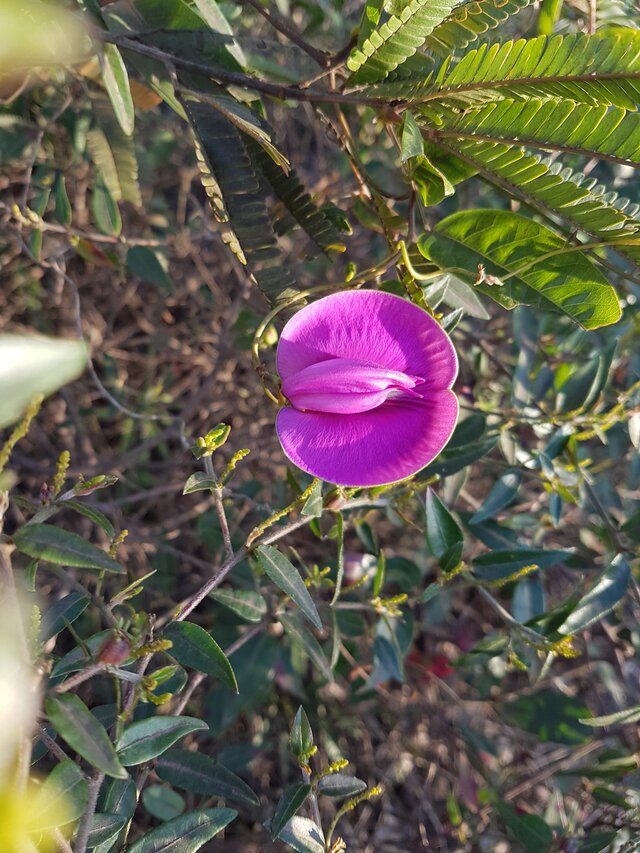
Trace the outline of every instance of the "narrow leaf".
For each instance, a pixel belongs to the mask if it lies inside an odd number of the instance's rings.
[[[135,112],[131,94],[127,70],[119,50],[114,44],[104,43],[101,58],[101,67],[103,80],[113,107],[115,114],[124,133],[129,137],[134,131]]]
[[[270,829],[273,841],[279,838],[288,821],[295,815],[307,798],[311,790],[311,786],[308,784],[299,783],[290,785],[284,791],[276,807]]]
[[[152,830],[143,837],[127,848],[129,853],[195,853],[204,845],[236,818],[237,810],[225,808],[195,811],[171,820]]]
[[[211,597],[234,612],[243,619],[250,622],[259,623],[263,618],[267,611],[267,604],[263,596],[259,593],[253,590],[243,590],[226,587],[212,591]]]
[[[279,618],[287,634],[295,641],[299,641],[312,662],[324,677],[329,681],[333,681],[333,673],[323,652],[321,646],[302,620],[295,614],[286,615],[282,614]]]
[[[178,740],[190,733],[197,731],[208,730],[208,726],[204,721],[190,717],[164,717],[158,716],[138,721],[131,724],[125,729],[117,744],[118,755],[122,763],[126,766],[141,764],[154,758],[166,751]]]
[[[69,760],[64,760],[51,771],[42,785],[38,790],[32,805],[35,822],[31,826],[34,831],[43,831],[60,826],[61,822],[67,823],[75,820],[81,816],[85,809],[88,797],[88,785],[80,768],[73,762]]]
[[[2,369],[0,376],[0,428],[18,419],[35,396],[39,394],[49,394],[79,376],[86,364],[88,354],[85,344],[80,341],[50,338],[32,335],[15,335],[0,335],[0,362]]]
[[[122,574],[125,570],[104,551],[88,542],[78,535],[52,525],[35,523],[25,525],[15,534],[13,540],[17,549],[31,557],[47,561],[56,564],[112,572]]]
[[[282,553],[272,546],[258,546],[255,550],[256,558],[260,567],[274,583],[294,601],[309,621],[318,629],[322,630],[322,624],[316,607],[296,568]]]
[[[298,853],[325,853],[325,841],[321,830],[315,822],[307,818],[297,816],[293,816],[288,822],[279,835],[280,840],[287,844]]]
[[[511,470],[504,473],[494,485],[489,494],[478,511],[472,515],[468,522],[471,524],[478,524],[488,519],[493,517],[512,502],[516,495],[522,480],[522,475],[520,471],[516,470]]]
[[[223,651],[207,631],[200,626],[190,622],[173,622],[168,625],[163,634],[164,638],[171,640],[173,645],[169,652],[179,663],[220,679],[235,693],[239,692],[236,678],[232,667]]]
[[[92,765],[106,774],[115,778],[126,778],[127,773],[117,757],[114,747],[105,729],[78,696],[70,693],[49,697],[45,704],[46,712],[51,724],[65,741],[83,758]]]
[[[255,806],[259,805],[259,799],[247,783],[235,774],[205,754],[184,749],[171,749],[156,761],[156,773],[163,780],[181,789],[203,796],[210,797],[217,796],[236,802]]]
[[[563,634],[574,634],[583,630],[590,625],[602,619],[621,599],[624,595],[630,582],[631,572],[629,564],[622,555],[618,554],[598,580],[585,596],[579,600],[575,608],[563,623],[559,626],[558,631]]]

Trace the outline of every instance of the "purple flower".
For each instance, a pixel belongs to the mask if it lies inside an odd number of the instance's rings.
[[[399,297],[378,291],[362,290],[332,294],[303,308],[285,325],[277,350],[277,366],[282,382],[282,391],[289,404],[278,412],[276,428],[284,452],[295,465],[312,475],[332,483],[348,486],[372,486],[386,484],[409,477],[431,462],[446,445],[457,422],[458,403],[451,389],[458,370],[457,356],[447,335],[433,318],[414,304]]]

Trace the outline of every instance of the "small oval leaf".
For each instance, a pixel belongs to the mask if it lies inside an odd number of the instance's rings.
[[[67,743],[82,757],[92,765],[106,774],[115,778],[126,778],[127,774],[118,757],[105,729],[80,698],[73,694],[68,693],[50,697],[46,700],[45,707],[50,723]]]
[[[122,574],[125,570],[104,551],[75,534],[52,525],[35,523],[23,525],[12,538],[17,549],[31,557],[57,564]]]
[[[140,764],[160,755],[168,749],[181,738],[195,731],[208,730],[208,725],[203,721],[195,718],[175,716],[177,717],[153,717],[130,724],[124,731],[117,744],[118,756],[123,765],[128,766]]]
[[[235,693],[239,692],[236,676],[224,652],[207,631],[200,626],[190,622],[175,622],[168,625],[163,634],[164,638],[168,639],[173,643],[170,653],[178,662],[186,666],[220,679]]]
[[[128,848],[128,853],[195,853],[204,845],[236,818],[237,810],[224,808],[195,811],[171,820],[152,830]]]
[[[272,546],[264,545],[256,548],[255,554],[261,568],[273,582],[295,602],[306,617],[318,630],[322,630],[322,624],[316,607],[298,571],[293,565],[282,553]]]

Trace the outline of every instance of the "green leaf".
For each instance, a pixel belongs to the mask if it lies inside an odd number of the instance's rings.
[[[573,552],[569,550],[525,548],[517,548],[513,549],[496,549],[472,559],[474,570],[478,576],[484,580],[491,581],[503,579],[528,566],[535,565],[541,569],[563,562],[572,556]]]
[[[54,183],[53,191],[55,203],[54,214],[56,220],[62,225],[69,226],[72,221],[72,209],[67,193],[64,174],[58,171]]]
[[[517,581],[513,592],[512,611],[514,619],[522,624],[529,622],[530,620],[540,616],[545,612],[545,597],[544,588],[537,577],[526,576]]]
[[[635,111],[640,93],[640,33],[631,29],[604,35],[589,35],[578,33],[550,38],[544,36],[490,45],[485,43],[476,50],[468,51],[429,95],[430,102],[441,100],[451,105],[476,106],[480,100],[494,100],[499,97],[514,98],[533,98],[552,97],[593,106],[614,105]]]
[[[469,520],[468,524],[478,524],[488,519],[492,518],[511,503],[515,497],[522,481],[522,473],[516,469],[511,469],[503,474],[494,485],[489,494],[478,511],[473,514]]]
[[[196,7],[206,22],[212,30],[223,35],[231,37],[227,40],[226,48],[231,56],[235,59],[240,66],[246,66],[246,61],[242,49],[237,40],[233,38],[234,34],[233,30],[218,4],[215,0],[194,0]]]
[[[152,816],[162,821],[166,821],[175,818],[184,813],[186,806],[185,800],[179,793],[168,787],[158,784],[145,787],[142,794],[142,801],[145,808]]]
[[[581,842],[576,853],[608,853],[611,844],[619,834],[617,830],[606,832],[602,832],[590,833],[588,838]]]
[[[133,136],[127,136],[122,130],[107,101],[103,99],[95,99],[92,104],[93,110],[97,123],[87,134],[87,148],[114,201],[128,201],[137,206],[142,206],[142,201],[139,180],[139,169]]]
[[[640,719],[640,705],[634,707],[619,711],[603,716],[586,717],[579,719],[582,724],[593,727],[620,725],[635,723]]]
[[[270,829],[273,842],[279,838],[287,823],[297,812],[306,800],[311,790],[310,784],[298,783],[287,786],[280,799],[276,807]]]
[[[585,596],[579,600],[576,606],[567,618],[557,629],[561,634],[572,635],[581,631],[595,622],[600,621],[622,598],[626,592],[631,578],[631,570],[629,564],[623,556],[619,553]]]
[[[323,511],[322,480],[316,480],[310,493],[301,510],[301,514],[310,517],[320,517]]]
[[[508,724],[535,734],[542,742],[555,742],[574,746],[582,744],[591,739],[591,732],[579,721],[589,715],[589,710],[576,698],[569,697],[552,690],[540,690],[533,694],[522,696],[509,702],[502,703],[499,708],[499,713]]]
[[[337,603],[342,589],[344,574],[344,521],[342,513],[336,511],[336,523],[335,527],[336,533],[337,550],[336,569],[336,578],[334,590],[330,605],[332,607]]]
[[[497,802],[494,807],[517,841],[530,853],[543,853],[548,850],[553,840],[553,831],[543,819],[536,814],[517,813],[511,803]]]
[[[460,446],[452,445],[453,440],[449,443],[449,447],[432,463],[421,472],[421,477],[426,480],[432,476],[437,475],[443,478],[456,473],[487,455],[495,446],[498,440],[497,436],[489,436],[467,445]]]
[[[228,769],[203,753],[180,749],[170,749],[156,763],[156,772],[159,778],[181,789],[206,797],[221,797],[236,802],[255,806],[259,805],[259,799],[247,783]]]
[[[629,165],[640,165],[640,115],[636,112],[628,112],[617,106],[583,104],[561,98],[540,98],[530,97],[525,100],[511,99],[496,101],[460,112],[447,110],[440,113],[426,107],[422,110],[428,123],[439,123],[437,134],[439,139],[479,137],[483,141],[503,142],[535,148],[568,151],[576,154],[593,155],[618,163]]]
[[[183,816],[171,820],[152,830],[143,837],[128,847],[127,853],[195,853],[204,845],[236,818],[237,810],[224,808],[195,811]]]
[[[391,680],[400,683],[404,681],[404,672],[402,656],[398,644],[387,637],[379,634],[374,639],[373,654],[375,669],[370,680],[371,686]]]
[[[120,234],[122,227],[122,222],[118,206],[102,177],[98,177],[94,185],[91,198],[91,209],[97,226],[101,232],[107,235],[116,236]]]
[[[143,763],[162,754],[181,738],[193,732],[207,730],[209,726],[203,721],[192,717],[174,716],[170,717],[162,716],[156,716],[135,722],[126,727],[117,744],[118,756],[124,766],[130,766]]]
[[[405,162],[412,157],[418,156],[424,154],[424,148],[422,134],[411,112],[407,109],[404,113],[401,135],[401,161]]]
[[[91,849],[115,839],[118,834],[127,824],[127,820],[123,817],[114,814],[102,813],[95,813],[92,818],[87,843],[87,848]]]
[[[615,291],[585,255],[575,251],[567,252],[566,241],[539,223],[508,211],[472,210],[451,215],[438,223],[431,234],[422,236],[418,244],[421,252],[444,268],[455,265],[457,274],[463,276],[466,271],[470,283],[477,278],[480,264],[501,283],[483,283],[476,288],[508,309],[520,304],[530,305],[542,309],[560,311],[588,330],[617,322],[622,313]]]
[[[111,523],[101,511],[92,506],[73,499],[64,499],[64,508],[68,508],[81,515],[89,519],[103,530],[109,539],[113,540],[116,535],[115,529]]]
[[[563,4],[563,0],[542,0],[540,7],[538,18],[538,31],[540,35],[545,35],[550,36],[553,32],[554,25],[559,18]]]
[[[169,652],[179,663],[219,679],[234,692],[238,693],[237,681],[232,667],[223,651],[207,631],[200,626],[190,622],[174,622],[169,624],[163,633],[163,638],[171,640],[173,645]]]
[[[100,56],[100,61],[103,81],[112,104],[114,112],[123,131],[127,136],[131,136],[134,130],[135,112],[131,95],[127,70],[119,50],[114,44],[103,43],[103,52]]]
[[[128,249],[126,260],[126,265],[129,271],[143,280],[158,287],[163,293],[173,293],[173,285],[159,254],[146,246],[135,246]]]
[[[354,776],[349,776],[338,773],[334,773],[322,777],[318,784],[318,793],[334,798],[352,797],[366,790],[368,784]]]
[[[588,411],[596,404],[610,377],[611,367],[617,343],[613,341],[609,346],[582,365],[578,366],[562,384],[558,392],[556,403],[557,411],[564,414],[569,412]]]
[[[200,471],[193,474],[187,480],[183,489],[183,494],[190,494],[199,491],[217,488],[217,481],[204,472]]]
[[[247,265],[261,290],[270,301],[274,302],[282,292],[297,290],[295,279],[283,259],[268,214],[265,195],[255,171],[241,132],[224,116],[206,105],[189,101],[184,103],[196,140],[196,152],[203,185],[210,199],[214,214],[219,221],[229,225],[222,233],[222,238],[243,265]]]
[[[426,535],[428,547],[431,553],[439,562],[444,573],[452,570],[459,564],[462,554],[464,543],[464,537],[461,529],[449,511],[432,489],[428,489],[426,497]]]
[[[27,335],[0,335],[0,363],[3,367],[0,376],[0,428],[18,419],[37,394],[47,395],[79,376],[87,363],[88,353],[84,342]]]
[[[99,799],[99,808],[101,813],[112,814],[124,819],[127,824],[133,816],[137,805],[137,794],[134,781],[130,778],[123,780],[111,780],[104,786]],[[96,846],[95,853],[110,853],[115,845],[109,841]]]
[[[56,564],[123,574],[125,570],[104,551],[88,542],[78,535],[52,525],[35,523],[25,525],[14,534],[13,541],[17,549],[31,557],[47,561]]]
[[[347,61],[347,66],[352,73],[347,82],[350,85],[375,82],[383,79],[421,47],[432,30],[448,16],[455,4],[455,0],[410,0],[398,15],[393,15],[378,28],[374,29],[361,46],[354,49]]]
[[[312,662],[316,667],[324,678],[329,681],[333,681],[334,677],[331,669],[319,643],[303,621],[295,614],[280,614],[279,619],[287,634],[292,640],[300,643]]]
[[[313,733],[307,716],[302,706],[300,706],[295,716],[290,733],[290,743],[291,749],[295,757],[299,759],[306,760],[312,750],[313,744]]]
[[[271,580],[296,603],[304,615],[318,630],[322,630],[322,624],[315,605],[297,570],[293,565],[282,553],[272,546],[264,545],[256,548],[254,553],[260,567]]]
[[[126,778],[127,774],[118,757],[105,729],[78,696],[70,693],[51,696],[45,702],[46,713],[51,724],[64,740],[83,758],[93,766],[110,776],[121,779]]]
[[[639,206],[609,190],[594,178],[587,177],[566,167],[560,160],[529,152],[522,148],[505,144],[459,139],[446,141],[446,149],[463,157],[465,161],[476,166],[483,176],[511,195],[515,195],[530,205],[543,211],[550,211],[570,224],[605,242],[636,234],[640,226],[636,216]],[[628,245],[616,245],[615,252],[626,255],[637,263],[640,259],[640,246]]]
[[[435,27],[425,42],[425,46],[438,55],[445,58],[456,48],[463,48],[489,30],[495,28],[530,4],[533,0],[470,0],[455,7],[447,19]]]
[[[32,806],[35,823],[31,825],[34,831],[43,831],[60,826],[62,817],[65,823],[72,822],[78,818],[84,813],[88,797],[88,785],[80,768],[73,761],[65,760],[59,763],[49,774],[35,795]]]
[[[296,816],[291,818],[282,830],[279,835],[280,840],[287,844],[298,853],[325,853],[325,843],[321,828],[313,821],[307,818]]]
[[[54,602],[43,616],[40,634],[40,642],[45,643],[65,628],[67,623],[73,623],[87,608],[91,600],[88,594],[73,591],[62,598]]]
[[[211,597],[234,612],[243,619],[250,622],[259,623],[263,618],[267,611],[267,604],[263,596],[258,592],[251,590],[242,590],[229,587],[224,587],[210,592]]]

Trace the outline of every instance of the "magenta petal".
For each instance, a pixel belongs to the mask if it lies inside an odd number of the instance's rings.
[[[399,372],[351,359],[334,358],[319,362],[287,377],[282,384],[282,392],[297,410],[347,414],[359,413],[375,408],[389,399],[411,391],[417,385],[422,383],[421,377],[411,377]]]
[[[358,414],[346,415],[297,411],[292,408],[284,408],[278,413],[276,427],[284,452],[294,464],[311,475],[339,485],[364,487],[391,483],[411,476],[431,462],[448,442],[457,421],[458,405],[454,393],[446,389],[426,393],[421,400],[389,401],[378,408]]]
[[[277,369],[283,380],[309,366],[328,358],[356,359],[411,375],[422,377],[430,388],[450,388],[457,374],[457,357],[448,336],[431,316],[412,303],[397,296],[377,291],[362,290],[336,293],[318,300],[302,309],[289,320],[282,333],[277,352]]]

